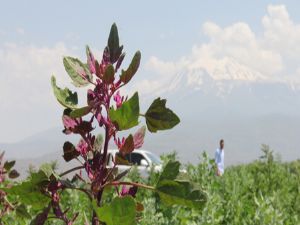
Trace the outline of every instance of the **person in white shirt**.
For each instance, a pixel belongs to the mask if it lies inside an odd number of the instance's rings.
[[[222,176],[224,172],[224,141],[222,138],[220,141],[220,147],[216,149],[215,156],[215,161],[217,168],[217,176]]]

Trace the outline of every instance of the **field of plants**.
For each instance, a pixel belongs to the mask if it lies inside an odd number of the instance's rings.
[[[262,145],[262,156],[257,160],[251,163],[247,164],[228,167],[225,172],[224,176],[218,178],[215,174],[215,168],[213,160],[208,157],[206,153],[202,154],[197,165],[189,164],[185,165],[186,173],[179,174],[179,179],[188,179],[207,193],[207,201],[202,208],[194,209],[187,207],[172,205],[167,205],[161,202],[156,193],[141,189],[137,192],[135,197],[137,201],[143,203],[142,209],[136,219],[137,224],[150,225],[155,225],[180,224],[186,225],[195,224],[300,224],[300,161],[284,163],[274,157],[268,146]],[[67,190],[62,196],[61,201],[63,210],[69,209],[67,215],[71,217],[78,213],[77,221],[73,224],[88,224],[86,218],[91,217],[90,212],[93,207],[85,194],[76,190]],[[35,206],[28,207],[24,205],[1,217],[0,224],[30,224],[36,213],[32,208],[45,203],[37,196],[35,199]],[[134,166],[124,181],[137,182],[149,185],[155,185],[161,174],[151,172],[149,178],[143,180],[139,175]],[[165,166],[167,162],[176,160],[176,154],[174,153],[169,155],[165,155],[161,157]],[[116,196],[110,191],[106,191],[103,197],[104,202],[109,203]],[[49,217],[45,224],[65,224],[64,221],[55,219],[54,215]],[[7,195],[9,202],[14,202],[18,196]],[[8,180],[0,186],[13,184],[12,180]],[[43,166],[46,167],[51,166],[55,170],[55,163]],[[29,177],[34,175],[36,171],[31,169]],[[0,210],[4,211],[3,204]],[[26,199],[22,198],[25,204]]]

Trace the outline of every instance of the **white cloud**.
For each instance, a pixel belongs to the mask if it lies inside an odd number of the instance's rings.
[[[2,128],[0,132],[1,137],[0,141],[14,140],[14,138],[23,137],[30,133],[41,130],[53,125],[52,121],[57,121],[57,125],[60,122],[58,114],[61,109],[56,102],[52,93],[50,82],[50,78],[52,74],[56,74],[60,87],[70,83],[64,71],[62,60],[62,56],[67,55],[74,55],[66,47],[63,43],[58,43],[51,47],[40,47],[32,45],[27,46],[14,43],[6,43],[0,47],[0,75],[1,79],[0,86],[1,93],[0,98],[0,109],[1,113],[0,122]],[[34,122],[34,126],[30,125]]]
[[[146,69],[164,75],[159,81],[153,82],[148,80],[141,81],[141,84],[147,84],[145,88],[145,92],[149,91],[150,87],[156,91],[168,86],[175,75],[179,76],[186,81],[187,85],[193,85],[198,88],[206,84],[202,81],[205,73],[213,80],[219,83],[223,81],[256,82],[256,81],[271,82],[283,82],[295,85],[300,82],[299,71],[298,64],[300,60],[300,25],[293,22],[289,16],[287,9],[284,5],[268,5],[266,15],[262,17],[262,21],[263,33],[256,34],[247,23],[242,22],[238,22],[226,27],[221,27],[217,24],[209,21],[203,24],[202,31],[208,37],[208,41],[204,43],[194,45],[190,54],[183,57],[176,61],[163,61],[156,57],[151,57],[146,65]],[[167,88],[167,91],[174,90],[175,88]],[[183,84],[177,81],[178,85]]]

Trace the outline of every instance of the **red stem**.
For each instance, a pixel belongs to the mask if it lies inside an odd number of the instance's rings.
[[[114,181],[113,181],[109,183],[107,183],[104,185],[103,186],[103,187],[108,186],[115,186],[126,185],[130,185],[139,187],[147,189],[152,190],[154,191],[155,189],[154,187],[139,183],[131,182]]]

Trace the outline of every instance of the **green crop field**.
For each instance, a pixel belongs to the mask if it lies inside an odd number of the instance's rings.
[[[161,202],[155,192],[151,192],[141,189],[137,192],[136,201],[141,202],[143,206],[137,217],[138,224],[148,225],[167,225],[220,224],[255,224],[259,225],[268,224],[300,224],[300,160],[297,161],[285,163],[275,158],[267,146],[262,146],[262,156],[257,160],[248,164],[233,166],[226,168],[225,174],[221,177],[215,176],[215,170],[214,161],[208,157],[206,153],[202,154],[197,165],[189,164],[185,165],[186,173],[181,173],[178,179],[189,179],[197,186],[207,193],[208,198],[202,209],[193,209],[180,206],[167,206]],[[88,198],[82,192],[71,190],[67,190],[63,195],[61,201],[63,210],[67,210],[68,206],[72,205],[67,214],[71,216],[79,212],[79,214],[75,224],[85,224],[85,218],[89,218],[92,207]],[[31,219],[37,213],[31,207],[25,205],[17,210],[1,218],[1,224],[30,224]],[[142,179],[135,168],[132,169],[129,175],[125,180],[136,182],[143,182],[149,185],[154,185],[160,174],[152,172],[148,179]],[[108,188],[104,193],[103,202],[110,202],[113,197],[112,192]],[[177,154],[173,153],[162,157],[164,164],[170,160],[175,160]],[[64,224],[64,222],[56,219],[51,219],[50,213],[46,224]],[[8,195],[9,200],[13,202],[17,197],[12,195]],[[37,198],[35,204],[45,204]]]

